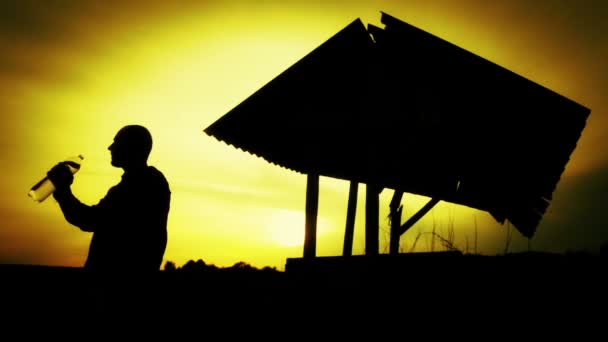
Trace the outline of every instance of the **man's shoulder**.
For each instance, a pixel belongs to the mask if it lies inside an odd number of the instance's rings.
[[[148,166],[147,171],[149,172],[147,173],[156,177],[165,178],[164,174],[157,168],[154,166]]]
[[[155,167],[153,166],[149,166],[147,170],[147,178],[149,182],[153,182],[168,189],[169,185],[167,180],[163,173]]]

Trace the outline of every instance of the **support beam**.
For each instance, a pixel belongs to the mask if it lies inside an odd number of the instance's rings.
[[[314,258],[316,254],[317,219],[318,213],[319,178],[319,175],[311,172],[307,177],[306,204],[305,233],[303,257],[306,258]]]
[[[343,256],[351,256],[352,252],[354,232],[355,218],[357,204],[358,188],[358,182],[354,181],[351,181],[350,184],[348,201],[347,210],[346,225],[345,230],[343,252]]]
[[[427,204],[411,217],[408,221],[403,224],[400,228],[399,236],[406,232],[409,228],[410,228],[435,206],[440,200],[441,199],[436,198],[432,198]]]
[[[389,206],[390,212],[390,222],[391,224],[390,231],[389,254],[398,254],[399,252],[400,231],[402,212],[401,199],[402,201],[403,191],[398,191],[396,190]]]
[[[365,250],[365,255],[379,255],[379,195],[383,188],[373,184],[367,184],[366,191],[366,215]]]

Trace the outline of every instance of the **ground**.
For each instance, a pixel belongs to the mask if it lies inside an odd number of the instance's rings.
[[[285,273],[272,268],[256,269],[244,263],[224,269],[197,263],[171,270],[164,270],[147,277],[128,275],[100,278],[79,268],[14,265],[2,265],[2,309],[6,326],[11,322],[32,324],[59,321],[61,326],[81,327],[108,332],[113,327],[124,327],[186,329],[200,324],[206,328],[232,334],[266,326],[275,329],[289,328],[291,332],[333,331],[352,332],[362,329],[386,332],[398,327],[408,327],[422,319],[428,323],[436,320],[440,325],[467,317],[467,324],[477,324],[484,321],[501,322],[501,317],[511,321],[534,326],[544,319],[570,321],[584,318],[590,327],[597,326],[592,322],[605,320],[606,295],[605,258],[591,255],[562,255],[538,253],[525,253],[507,256],[470,256],[457,253],[367,257],[327,257],[310,260],[287,259]]]

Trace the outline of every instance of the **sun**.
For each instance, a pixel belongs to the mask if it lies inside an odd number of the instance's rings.
[[[304,239],[304,233],[305,217],[303,211],[298,211],[286,209],[274,209],[270,212],[267,226],[268,230],[269,238],[272,242],[284,247],[293,247],[303,245]]]
[[[267,230],[268,228],[268,237],[273,243],[283,247],[290,247],[303,246],[304,239],[305,215],[303,210],[299,211],[287,209],[281,209],[277,208],[271,210],[268,217]],[[317,235],[322,235],[327,225],[324,219],[319,216],[317,226]]]

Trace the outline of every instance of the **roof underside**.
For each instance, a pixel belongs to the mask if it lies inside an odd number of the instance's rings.
[[[545,212],[557,184],[584,128],[590,110],[558,94],[478,56],[384,13],[381,20],[385,27],[365,26],[357,19],[241,103],[206,129],[205,133],[277,165],[303,173],[317,173],[324,176],[375,184],[388,188],[435,198],[487,211],[500,223],[508,219],[524,236],[531,237]]]

